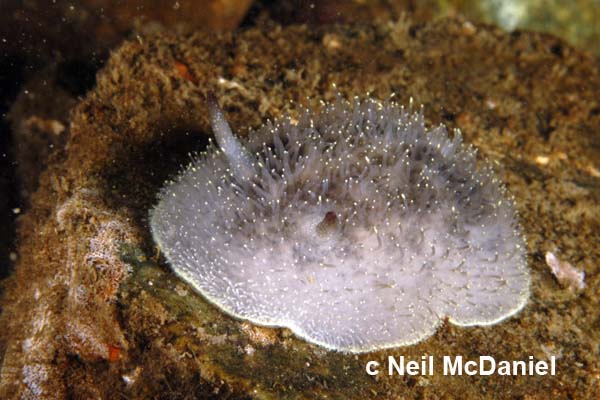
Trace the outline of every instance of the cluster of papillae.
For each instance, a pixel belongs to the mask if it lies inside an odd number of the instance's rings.
[[[209,148],[161,191],[159,204],[150,212],[153,235],[175,272],[216,305],[232,315],[264,325],[288,327],[307,340],[335,350],[359,352],[414,343],[430,336],[445,317],[457,325],[485,325],[495,323],[521,310],[529,294],[529,279],[524,242],[512,203],[499,180],[487,165],[477,169],[475,152],[463,144],[459,131],[450,139],[444,126],[426,130],[422,114],[411,112],[391,101],[381,102],[371,99],[327,103],[319,112],[304,110],[296,121],[289,118],[267,124],[244,140],[235,138],[214,98],[210,103],[212,122],[218,146]]]

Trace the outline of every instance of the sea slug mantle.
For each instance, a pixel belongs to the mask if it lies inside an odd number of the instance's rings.
[[[444,126],[426,129],[422,113],[403,108],[390,99],[383,102],[370,98],[324,104],[320,111],[304,110],[296,121],[288,117],[268,123],[245,139],[235,138],[214,96],[207,101],[217,145],[212,145],[160,191],[158,204],[150,211],[150,224],[154,238],[175,272],[213,303],[231,315],[263,325],[287,327],[306,340],[338,351],[363,352],[416,343],[432,335],[445,317],[453,324],[465,326],[494,324],[518,312],[528,300],[530,280],[524,240],[513,204],[500,180],[487,164],[477,166],[475,150],[463,144],[459,130],[450,139]]]

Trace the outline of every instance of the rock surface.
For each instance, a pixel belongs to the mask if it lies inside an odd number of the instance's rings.
[[[552,37],[525,33],[508,34],[458,19],[418,25],[404,19],[392,24],[325,27],[319,30],[267,25],[232,34],[156,35],[140,36],[115,51],[97,79],[97,86],[73,110],[64,154],[51,160],[19,225],[20,257],[15,274],[7,281],[0,326],[4,326],[0,392],[1,398],[116,398],[183,398],[209,396],[217,398],[479,398],[483,392],[495,398],[592,398],[600,395],[598,350],[600,230],[600,105],[597,100],[600,78],[597,62]],[[297,339],[287,330],[262,328],[227,317],[175,277],[155,250],[147,225],[147,214],[163,181],[174,175],[189,158],[188,152],[203,149],[210,134],[204,96],[210,89],[216,93],[234,130],[242,135],[268,118],[275,118],[301,104],[318,106],[319,99],[333,99],[336,93],[384,98],[394,91],[401,102],[423,104],[428,122],[461,129],[467,143],[473,143],[495,166],[516,199],[526,235],[533,283],[531,300],[522,312],[504,323],[484,328],[460,328],[445,324],[432,338],[417,345],[358,356],[330,352]],[[470,359],[489,354],[499,360],[558,357],[557,376],[489,377],[447,377],[440,372],[427,377],[369,376],[364,372],[367,360],[387,360],[387,356],[460,355]],[[544,254],[549,251],[586,273],[585,289],[577,293],[562,288],[545,265]]]

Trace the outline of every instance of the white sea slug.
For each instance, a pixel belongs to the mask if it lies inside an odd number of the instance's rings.
[[[286,327],[305,340],[336,350],[357,353],[416,343],[432,335],[445,318],[453,324],[465,326],[494,324],[518,312],[528,300],[530,282],[524,241],[512,202],[498,178],[487,165],[476,167],[476,152],[463,144],[458,130],[450,140],[444,125],[426,130],[422,113],[412,113],[390,100],[383,102],[368,98],[324,104],[319,112],[304,110],[296,121],[288,117],[267,124],[246,139],[235,137],[214,97],[209,96],[209,112],[218,147],[211,145],[159,193],[160,201],[150,213],[152,234],[175,272],[224,312],[260,325]]]

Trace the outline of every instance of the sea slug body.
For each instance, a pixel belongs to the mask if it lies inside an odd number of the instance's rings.
[[[262,325],[287,327],[300,337],[330,349],[356,353],[416,343],[432,335],[443,320],[462,326],[494,324],[518,312],[528,300],[530,280],[524,240],[512,202],[499,179],[487,164],[477,167],[475,150],[464,145],[458,130],[450,139],[444,126],[426,129],[422,113],[403,108],[390,99],[383,102],[369,98],[323,104],[320,111],[303,110],[296,121],[288,117],[267,124],[244,139],[235,137],[213,96],[208,103],[217,146],[211,145],[162,190],[150,216],[151,233],[175,272],[209,300],[229,314]]]

